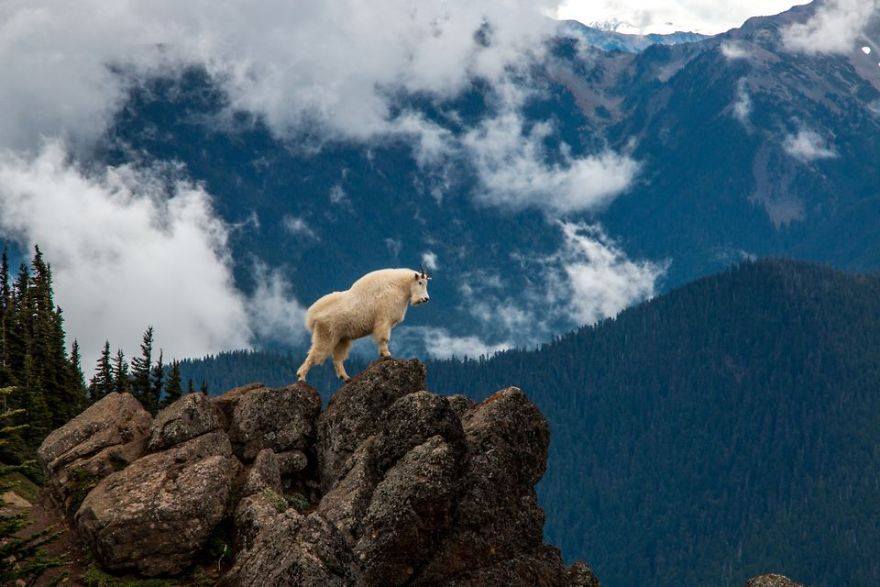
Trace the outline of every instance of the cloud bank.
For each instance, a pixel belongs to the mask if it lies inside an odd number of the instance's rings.
[[[880,7],[878,0],[829,0],[819,5],[814,15],[806,22],[793,24],[782,31],[783,43],[788,50],[810,54],[826,53],[831,54],[842,54],[854,49],[857,40],[864,32],[872,16]]]
[[[801,129],[795,134],[787,135],[783,142],[783,148],[790,155],[802,161],[807,162],[819,159],[835,158],[837,154],[820,134],[810,129]]]
[[[626,33],[641,34],[659,33],[666,34],[678,31],[688,31],[706,34],[717,34],[742,25],[748,18],[758,15],[770,15],[782,12],[797,4],[804,4],[804,0],[744,0],[734,3],[721,0],[668,0],[664,2],[648,2],[644,0],[564,0],[557,12],[558,18],[578,20],[587,24],[597,24]]]
[[[481,205],[515,210],[541,208],[550,220],[599,209],[633,185],[640,165],[627,155],[609,150],[576,156],[567,145],[549,148],[552,125],[525,121],[529,67],[544,55],[546,38],[557,30],[550,16],[558,8],[553,0],[488,2],[413,3],[407,0],[285,2],[133,0],[110,6],[96,0],[10,0],[0,5],[0,188],[0,231],[28,246],[39,242],[55,266],[58,295],[68,309],[68,330],[88,353],[98,349],[107,336],[114,345],[134,350],[147,320],[153,324],[167,356],[189,356],[250,345],[254,340],[299,340],[303,310],[279,272],[257,265],[254,296],[247,298],[233,284],[227,226],[213,213],[210,196],[200,185],[179,177],[171,164],[144,170],[125,165],[91,173],[75,163],[106,132],[132,88],[155,76],[176,76],[189,67],[201,67],[228,98],[228,113],[244,111],[263,121],[286,145],[337,140],[367,145],[387,139],[409,141],[418,166],[429,168],[464,160],[473,165],[480,185],[474,196]],[[612,254],[605,270],[598,269],[603,260],[583,247],[588,240],[601,250],[611,242],[584,229],[565,240],[575,253],[535,261],[546,279],[564,273],[563,287],[576,294],[586,283],[563,269],[566,263],[595,269],[591,279],[605,279],[614,300],[636,299],[645,293],[644,275],[627,267],[621,254]],[[493,97],[495,114],[458,134],[415,111],[396,107],[399,96],[415,96],[437,104],[459,95],[478,80]],[[526,306],[498,304],[492,308],[497,321],[509,330],[535,323],[541,298],[550,299],[546,284],[531,288]],[[448,350],[482,352],[506,347],[508,340],[495,343],[433,332]],[[603,297],[596,312],[564,304],[559,298],[553,319],[577,320],[609,311],[617,304]],[[288,216],[286,229],[304,239],[319,237],[302,218]],[[339,185],[327,195],[332,204],[350,207],[350,197]],[[618,286],[608,271],[636,281],[632,287]],[[391,254],[399,254],[400,243],[386,238]]]
[[[88,173],[74,165],[61,143],[53,142],[44,146],[33,160],[6,152],[0,158],[0,230],[27,248],[39,243],[53,267],[57,297],[64,306],[68,333],[79,340],[88,370],[105,339],[129,353],[135,352],[148,320],[156,329],[157,342],[168,358],[193,356],[249,346],[254,335],[267,333],[271,324],[289,326],[287,337],[303,332],[302,319],[297,323],[299,309],[275,274],[258,274],[258,286],[252,299],[245,298],[234,286],[228,245],[229,229],[213,212],[210,197],[201,186],[169,176],[169,169],[137,169],[128,166],[110,167],[98,173]]]
[[[562,214],[592,210],[602,207],[628,188],[636,177],[640,165],[632,159],[609,150],[596,155],[572,158],[563,146],[560,161],[548,163],[544,141],[553,131],[548,123],[535,124],[528,132],[523,127],[523,119],[518,113],[511,111],[484,122],[464,137],[463,144],[470,155],[482,185],[476,196],[478,201],[485,204],[519,209],[530,207],[538,207]]]

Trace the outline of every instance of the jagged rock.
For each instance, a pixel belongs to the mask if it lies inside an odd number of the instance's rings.
[[[280,473],[282,478],[290,477],[299,474],[307,468],[308,464],[308,458],[306,454],[299,450],[293,450],[276,453],[276,457],[278,464]]]
[[[299,587],[338,587],[354,585],[359,572],[350,549],[334,526],[317,514],[304,516],[290,509],[277,517],[256,536],[252,548],[240,553],[234,566],[224,578],[220,585],[247,587],[286,587],[295,585]]]
[[[277,456],[271,449],[263,449],[257,455],[253,463],[248,470],[241,491],[241,496],[248,496],[267,489],[275,492],[280,493],[282,489],[281,484],[281,473]]]
[[[348,543],[353,545],[359,537],[361,521],[368,507],[374,490],[380,479],[377,473],[373,445],[375,438],[371,437],[347,461],[348,468],[344,475],[321,499],[318,510],[324,518],[330,521],[336,526]]]
[[[235,529],[236,551],[247,550],[251,548],[256,537],[260,532],[274,522],[275,518],[287,509],[286,504],[282,496],[271,493],[271,490],[264,490],[243,498],[236,507],[233,517],[233,521]]]
[[[446,398],[423,391],[418,391],[404,396],[393,403],[382,416],[375,447],[379,472],[383,473],[410,449],[423,443],[432,436],[440,435],[453,447],[454,458],[458,459],[466,450],[465,439],[461,421],[450,406]]]
[[[566,583],[569,587],[600,587],[600,583],[592,568],[587,564],[581,561],[577,561],[569,567],[567,572]]]
[[[387,359],[375,362],[335,393],[318,424],[318,460],[322,492],[327,492],[343,475],[346,462],[364,440],[376,432],[381,424],[385,410],[400,398],[410,393],[426,389],[426,371],[424,365],[416,360],[403,360]]]
[[[144,456],[124,469],[105,478],[87,495],[75,517],[80,536],[86,541],[103,567],[112,570],[134,569],[147,576],[175,573],[189,565],[193,557],[205,544],[211,532],[224,515],[233,479],[239,467],[228,438],[220,431],[199,436],[165,451]]]
[[[315,441],[315,423],[321,409],[321,400],[316,390],[303,383],[297,383],[280,389],[270,389],[263,387],[231,390],[216,400],[219,405],[231,409],[228,433],[237,454],[247,461],[253,460],[261,449],[270,448],[276,452],[306,448]]]
[[[203,393],[189,393],[159,412],[153,422],[147,447],[150,452],[161,450],[203,434],[221,429],[223,422],[223,416],[219,408]]]
[[[341,470],[342,477],[324,496],[318,510],[328,519],[334,522],[347,540],[353,545],[359,537],[361,522],[367,512],[374,490],[390,467],[413,448],[438,434],[449,446],[454,462],[458,462],[465,452],[464,433],[460,421],[448,405],[446,399],[423,391],[419,391],[404,396],[393,403],[382,415],[375,427],[376,432],[365,440],[349,458]]]
[[[150,415],[131,394],[111,393],[92,405],[68,423],[52,432],[43,442],[36,454],[45,474],[48,486],[62,507],[70,514],[75,512],[83,498],[101,479],[133,462],[143,454],[151,423]]]
[[[766,574],[749,579],[746,584],[746,587],[803,587],[803,585],[795,582],[785,576],[777,574]]]
[[[390,470],[374,491],[363,522],[363,530],[354,550],[362,565],[362,584],[380,586],[402,585],[411,579],[418,568],[431,557],[433,548],[452,523],[454,508],[457,463],[455,451],[439,436],[435,436],[410,451]]]
[[[459,418],[463,417],[466,411],[472,408],[476,405],[474,401],[466,396],[458,394],[456,395],[448,396],[447,400],[450,406]]]
[[[74,518],[80,534],[104,568],[150,576],[177,574],[189,566],[204,549],[215,529],[231,527],[234,547],[233,565],[221,584],[265,587],[276,585],[381,587],[399,585],[599,587],[593,571],[581,562],[566,568],[558,550],[542,543],[544,516],[537,503],[534,487],[544,473],[549,439],[548,425],[536,407],[516,387],[500,391],[477,406],[463,396],[441,397],[425,392],[425,368],[419,361],[381,360],[339,390],[322,416],[318,394],[304,383],[273,390],[256,383],[238,388],[212,400],[200,394],[189,395],[159,413],[150,432],[150,418],[132,397],[113,394],[49,437],[40,452],[50,479],[64,496],[74,492],[65,466],[101,456],[100,463],[109,463],[107,453],[125,447],[116,472],[110,471],[85,497]],[[141,457],[148,441],[152,452]]]
[[[231,389],[219,396],[210,399],[224,414],[229,419],[231,419],[233,411],[238,402],[243,396],[252,391],[259,389],[267,389],[266,386],[258,382],[254,382]]]
[[[463,492],[458,503],[456,523],[440,545],[435,555],[419,577],[418,585],[447,584],[455,577],[480,577],[480,569],[495,569],[494,574],[518,560],[521,566],[543,568],[542,561],[546,556],[542,542],[544,515],[537,503],[534,487],[544,472],[549,441],[548,425],[540,412],[518,388],[508,388],[495,394],[466,413],[463,424],[468,446],[468,469],[464,475]],[[548,584],[561,584],[561,579]]]

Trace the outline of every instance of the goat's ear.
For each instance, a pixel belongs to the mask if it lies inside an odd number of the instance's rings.
[[[417,282],[420,278],[420,277],[419,273],[415,273],[415,279]]]

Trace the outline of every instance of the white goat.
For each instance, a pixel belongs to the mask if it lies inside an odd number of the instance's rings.
[[[348,355],[352,341],[371,334],[382,357],[390,357],[388,345],[392,328],[403,320],[409,304],[418,305],[430,301],[427,289],[429,276],[426,272],[407,269],[383,269],[366,274],[355,282],[347,291],[330,293],[320,298],[306,312],[306,327],[312,334],[312,345],[305,360],[297,371],[298,380],[305,381],[311,366],[320,365],[332,354],[335,372],[344,382],[349,379],[343,364]]]

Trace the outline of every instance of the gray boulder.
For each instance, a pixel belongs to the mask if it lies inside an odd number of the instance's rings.
[[[159,412],[153,422],[147,447],[150,452],[158,451],[191,439],[203,434],[221,429],[223,425],[223,415],[219,408],[204,393],[189,393]]]
[[[321,408],[321,400],[316,390],[303,383],[298,383],[279,389],[258,387],[242,390],[233,390],[214,401],[222,408],[229,410],[229,422],[228,433],[237,454],[246,461],[253,460],[262,449],[269,448],[276,452],[308,448],[314,443],[316,422]]]
[[[49,434],[38,449],[37,458],[45,474],[48,488],[67,514],[75,512],[83,498],[102,478],[123,468],[143,455],[151,424],[151,416],[131,394],[111,393],[92,405],[68,423]]]
[[[278,459],[275,453],[270,449],[263,449],[257,455],[253,462],[247,470],[244,482],[240,492],[241,496],[249,496],[264,490],[269,490],[279,494],[282,490],[281,479],[281,474]]]
[[[785,576],[771,573],[772,574],[766,574],[751,578],[746,583],[746,587],[803,587],[803,585],[795,582]]]
[[[360,538],[353,549],[362,564],[362,584],[380,586],[402,585],[410,581],[418,568],[431,557],[437,542],[452,524],[455,507],[456,472],[457,467],[455,451],[439,436],[435,436],[410,451],[391,469],[375,489],[363,520]]]
[[[326,493],[343,475],[346,462],[364,440],[378,431],[387,410],[395,401],[412,392],[423,390],[426,385],[426,370],[423,364],[416,360],[404,360],[386,359],[375,362],[336,392],[318,423],[318,461],[321,490]]]
[[[136,570],[145,577],[177,573],[188,566],[195,554],[203,548],[212,531],[224,515],[233,480],[238,471],[238,461],[234,458],[229,440],[221,431],[199,436],[162,452],[150,454],[136,461],[123,470],[106,477],[87,495],[75,516],[78,531],[104,568],[111,570]]]
[[[240,553],[233,568],[225,576],[220,585],[242,587],[339,587],[355,585],[359,573],[350,549],[334,526],[317,514],[305,516],[290,509],[277,517],[257,535],[251,548]]]
[[[544,473],[549,439],[548,425],[540,412],[518,388],[508,388],[495,394],[466,413],[463,423],[468,447],[467,469],[464,474],[454,527],[448,532],[416,582],[421,585],[448,584],[455,578],[465,584],[475,584],[508,576],[511,569],[535,568],[528,576],[533,585],[565,585],[564,568],[556,557],[549,558],[543,543],[544,513],[538,505],[534,487]]]

